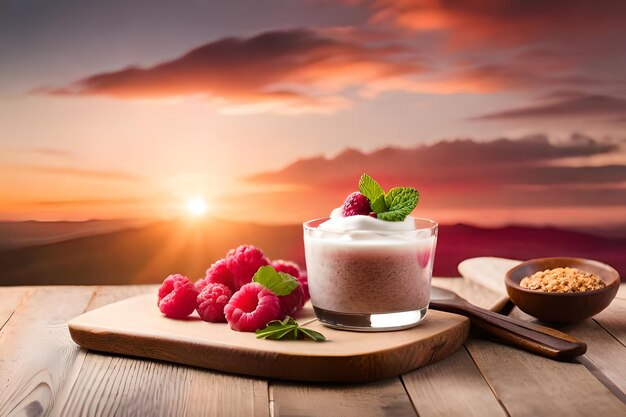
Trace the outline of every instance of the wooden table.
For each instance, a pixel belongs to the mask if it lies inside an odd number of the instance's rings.
[[[455,416],[626,416],[626,291],[623,286],[611,306],[592,320],[562,329],[586,341],[589,347],[587,354],[572,363],[557,362],[472,336],[462,349],[446,359],[392,379],[367,384],[349,385],[306,384],[250,378],[154,361],[109,355],[80,349],[71,341],[66,325],[67,320],[85,311],[131,296],[154,290],[154,286],[100,286],[96,287],[0,287],[0,416],[199,416]],[[436,285],[453,289],[474,303],[485,306],[493,305],[501,296],[474,283],[459,279],[434,279]],[[511,315],[531,319],[515,308]]]

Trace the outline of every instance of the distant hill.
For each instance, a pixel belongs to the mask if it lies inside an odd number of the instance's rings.
[[[194,279],[200,277],[211,263],[220,258],[230,249],[242,243],[254,244],[265,250],[268,257],[290,259],[304,263],[301,225],[286,226],[264,225],[212,220],[201,222],[167,221],[134,228],[27,247],[0,250],[0,285],[77,284],[128,284],[160,282],[169,273],[183,273]],[[548,228],[513,227],[486,229],[463,225],[441,226],[435,264],[435,274],[439,276],[458,276],[456,265],[465,258],[477,256],[499,256],[521,259],[549,256],[576,256],[592,258],[606,262],[618,269],[622,277],[626,277],[626,239],[615,239],[577,232]]]
[[[159,282],[169,273],[182,273],[194,278],[200,277],[212,262],[224,256],[229,249],[245,242],[257,245],[265,250],[268,256],[302,260],[301,226],[268,226],[211,220],[202,222],[165,221],[138,228],[72,239],[61,242],[0,251],[0,284],[7,285],[60,284],[119,284]]]
[[[128,229],[132,227],[144,226],[152,222],[147,220],[97,220],[75,221],[37,221],[29,220],[27,221],[0,221],[0,250],[31,246],[59,242],[80,237],[93,235]]]
[[[470,257],[483,256],[496,256],[523,260],[542,257],[580,257],[593,259],[607,263],[617,269],[622,279],[626,281],[626,238],[614,238],[585,233],[554,228],[539,228],[516,226],[489,229],[463,225],[454,225],[440,227],[435,263],[435,274],[442,276],[452,276],[457,275],[456,266],[463,260]]]

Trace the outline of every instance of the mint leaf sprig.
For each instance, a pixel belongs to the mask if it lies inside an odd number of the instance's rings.
[[[396,187],[389,190],[386,194],[383,188],[371,177],[364,173],[359,180],[359,191],[369,200],[372,211],[376,212],[378,219],[389,221],[403,221],[415,208],[419,200],[419,193],[415,188],[407,187]]]
[[[302,339],[310,339],[316,342],[321,342],[326,341],[325,336],[318,332],[313,330],[300,327],[292,317],[288,316],[283,320],[276,320],[269,322],[265,328],[256,331],[256,338],[259,339],[280,340],[285,339],[295,340]]]

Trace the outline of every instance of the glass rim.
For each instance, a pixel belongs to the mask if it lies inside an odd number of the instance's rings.
[[[374,232],[378,234],[386,234],[393,235],[411,233],[428,230],[436,234],[439,225],[436,221],[426,218],[412,217],[414,221],[421,221],[427,223],[429,226],[417,227],[407,230],[375,230]],[[330,235],[342,235],[348,232],[352,233],[359,232],[359,230],[339,231],[332,231],[319,229],[319,225],[325,221],[330,220],[330,217],[319,218],[310,220],[303,223],[303,227],[306,232],[318,231]],[[371,233],[371,230],[364,230],[361,232]],[[311,225],[317,223],[314,227]]]

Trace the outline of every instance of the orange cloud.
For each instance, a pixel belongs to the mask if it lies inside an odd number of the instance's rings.
[[[538,163],[545,163],[566,158],[590,156],[615,152],[622,152],[617,143],[604,141],[580,134],[574,134],[563,143],[552,143],[546,135],[538,134],[515,139],[503,138],[486,142],[469,139],[460,139],[448,141],[441,141],[431,145],[408,148],[387,147],[368,154],[351,148],[330,159],[321,157],[299,160],[279,171],[257,174],[248,179],[253,182],[261,183],[306,185],[340,183],[344,178],[353,186],[355,176],[360,176],[362,169],[378,173],[384,178],[396,175],[404,177],[427,178],[431,181],[454,184],[466,182],[464,178],[484,177],[488,184],[512,181],[520,183],[522,178],[532,178],[532,183],[551,180],[532,174]],[[490,172],[494,167],[501,170],[497,177],[493,177]],[[531,164],[534,169],[527,169]]]
[[[131,67],[121,70],[93,75],[65,87],[37,89],[36,92],[57,95],[84,95],[107,96],[122,99],[168,99],[200,95],[214,99],[229,111],[333,111],[347,106],[351,103],[339,94],[349,87],[364,84],[374,84],[400,78],[421,72],[421,66],[402,55],[408,51],[398,46],[372,46],[346,38],[333,38],[328,30],[324,34],[304,29],[266,32],[250,38],[226,38],[203,45],[178,58],[147,68]]]
[[[244,201],[256,201],[255,210],[266,210],[262,214],[272,221],[287,221],[291,213],[300,218],[325,216],[334,207],[340,205],[347,194],[355,190],[359,176],[365,172],[377,178],[385,188],[400,185],[413,185],[421,191],[420,212],[435,215],[444,211],[500,209],[504,210],[524,208],[537,209],[548,207],[595,207],[599,210],[626,206],[626,153],[616,140],[605,141],[578,134],[561,143],[552,142],[544,135],[527,136],[520,139],[504,138],[487,142],[468,139],[439,142],[431,145],[412,148],[385,148],[369,153],[353,150],[347,150],[333,158],[318,157],[300,160],[278,171],[259,174],[247,179],[261,188],[265,185],[289,184],[295,186],[283,192],[261,192],[255,195],[235,196],[228,200],[245,208]],[[621,162],[603,165],[588,165],[584,162],[592,156],[621,154]],[[559,163],[574,160],[583,160],[576,165]],[[271,218],[278,212],[281,218]],[[521,223],[529,219],[520,218]]]
[[[140,198],[99,198],[70,200],[50,200],[34,201],[26,203],[30,206],[49,207],[71,208],[73,209],[87,207],[108,207],[122,205],[136,205],[149,203],[151,202],[148,198],[142,197]]]
[[[591,118],[597,118],[599,117],[603,119],[613,117],[615,122],[619,122],[620,118],[626,118],[626,99],[607,95],[597,94],[591,94],[576,92],[561,92],[545,97],[537,103],[524,107],[509,109],[477,117],[471,120],[510,120],[572,118],[578,118],[582,117]]]
[[[625,41],[622,22],[626,20],[626,2],[619,0],[602,0],[591,2],[579,0],[542,2],[519,0],[482,1],[478,0],[384,0],[362,1],[349,2],[370,12],[369,24],[311,29],[274,30],[247,37],[232,37],[215,40],[174,58],[149,67],[132,66],[114,71],[94,74],[65,86],[37,88],[34,92],[52,95],[101,96],[123,99],[168,101],[199,96],[208,99],[224,113],[233,114],[266,112],[283,113],[333,113],[351,106],[356,98],[371,98],[387,90],[415,93],[454,94],[460,93],[483,94],[508,91],[522,92],[549,89],[592,88],[610,91],[622,84],[623,63],[615,59],[615,53],[621,54]]]
[[[54,157],[52,158],[70,159],[76,156],[71,152],[67,150],[59,148],[47,147],[22,147],[4,146],[0,146],[1,151],[20,155],[33,156]]]
[[[600,0],[591,2],[586,0],[556,0],[549,1],[503,0],[490,1],[476,0],[375,0],[371,6],[373,10],[372,22],[390,22],[399,27],[416,31],[446,31],[454,47],[484,46],[525,45],[531,40],[572,40],[605,33],[623,33],[623,23],[626,19],[626,3],[620,0]]]
[[[15,165],[8,168],[14,169],[39,173],[43,174],[64,175],[85,178],[103,180],[134,181],[141,181],[143,178],[137,175],[123,171],[107,170],[86,169],[82,168],[65,167],[41,165]]]
[[[505,91],[524,91],[549,87],[564,87],[595,85],[600,82],[590,77],[582,76],[568,71],[552,72],[546,72],[536,66],[531,66],[520,63],[512,62],[507,64],[490,64],[458,67],[452,66],[450,70],[431,76],[428,80],[410,82],[405,85],[406,90],[439,94],[471,93],[484,94]]]
[[[623,63],[615,60],[616,54],[621,56],[625,40],[623,24],[626,19],[626,3],[620,0],[601,0],[593,2],[581,0],[532,1],[522,0],[498,0],[494,1],[472,0],[374,0],[360,4],[371,13],[370,23],[378,27],[397,28],[396,36],[419,44],[423,56],[436,56],[440,64],[438,71],[428,74],[428,78],[414,83],[406,90],[442,94],[465,93],[490,93],[504,91],[524,91],[542,88],[567,88],[593,85],[597,87],[622,86]]]

